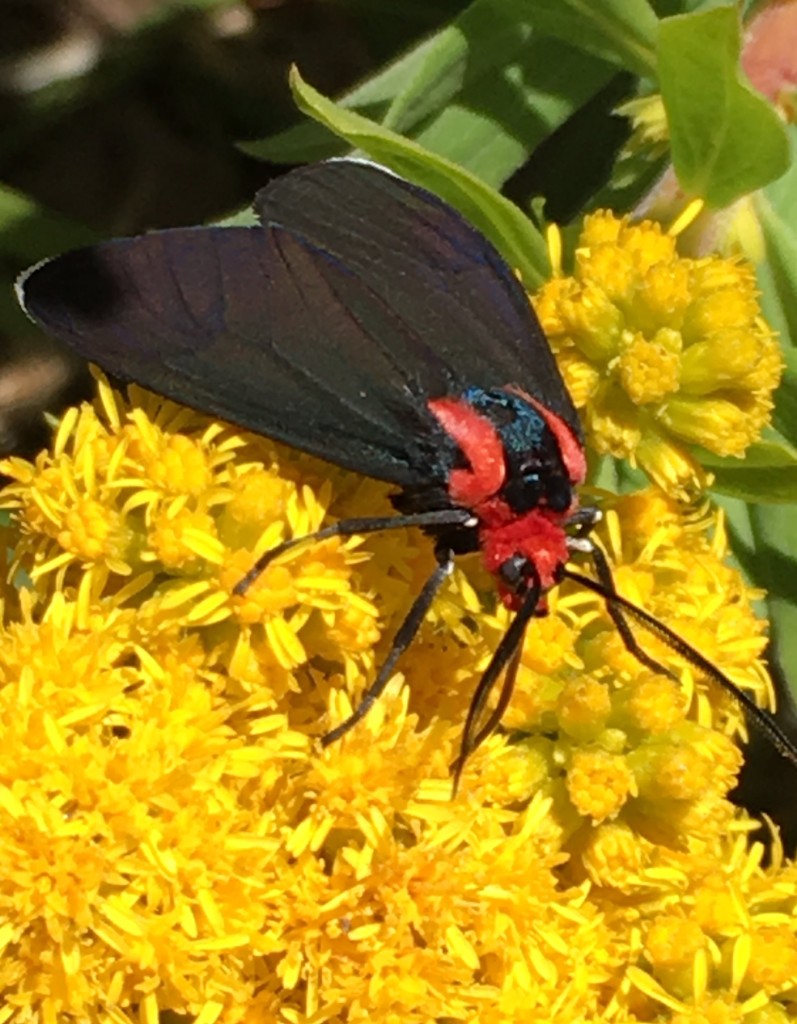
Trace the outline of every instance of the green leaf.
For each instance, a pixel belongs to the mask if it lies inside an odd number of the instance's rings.
[[[5,186],[0,186],[0,251],[12,255],[21,262],[32,262],[59,251],[96,241],[98,236],[86,228],[63,217],[47,212],[22,193]]]
[[[386,112],[391,102],[407,83],[416,76],[437,43],[437,36],[432,36],[357,87],[345,93],[338,102],[342,108],[356,110],[375,120],[380,120]],[[329,133],[322,125],[314,121],[302,121],[301,123],[261,140],[239,143],[239,148],[253,157],[278,163],[302,163],[325,159],[342,153],[348,148],[345,143]]]
[[[516,0],[525,9],[533,25],[545,33],[549,33],[584,51],[644,77],[653,77],[656,68],[655,49],[658,20],[652,7],[644,0],[536,0]]]
[[[752,469],[733,468],[712,469],[715,479],[711,487],[712,492],[738,498],[750,504],[789,504],[797,502],[797,465],[786,468]]]
[[[456,19],[386,70],[337,101],[340,107],[354,110],[396,132],[412,136],[422,146],[461,165],[495,187],[500,187],[546,137],[601,90],[614,71],[611,66],[561,41],[531,30],[526,0],[475,0]],[[270,138],[243,144],[242,149],[258,158],[288,162],[311,161],[342,153],[346,145],[333,137],[318,124],[304,123]]]
[[[709,206],[722,208],[741,196],[756,190],[783,174],[789,165],[789,144],[784,127],[774,108],[741,78],[739,68],[741,30],[736,7],[723,7],[662,20],[659,31],[658,62],[659,79],[670,130],[672,159],[680,184],[687,193],[704,198]]]
[[[425,130],[419,133],[415,140],[423,148],[449,160],[472,173],[486,184],[499,190],[515,170],[524,163],[529,154],[524,139],[503,128],[499,123],[465,106],[451,104]]]
[[[755,204],[766,245],[767,261],[762,269],[762,304],[768,319],[775,328],[786,334],[792,345],[797,344],[797,229],[797,205],[795,201],[797,189],[797,161],[782,180],[755,196]],[[787,183],[792,188],[780,189],[781,183]]]
[[[476,0],[452,22],[337,101],[340,107],[356,111],[398,132],[409,133],[424,120],[444,110],[466,86],[483,102],[485,79],[502,79],[502,69],[523,52],[529,41],[530,28],[524,20],[519,20],[508,0]],[[240,148],[256,158],[287,163],[309,162],[341,154],[347,147],[315,122],[304,122],[263,140],[242,143]],[[519,99],[503,90],[501,116],[507,115],[510,103]],[[448,138],[470,136],[471,130],[462,131],[460,125],[442,133]],[[474,118],[489,126],[488,118],[468,109]],[[524,157],[533,141],[523,144],[515,139]]]
[[[408,74],[401,89],[396,95],[383,121],[384,127],[406,133],[424,119],[442,109],[462,92],[468,82],[472,84],[486,77],[500,77],[500,70],[510,64],[529,42],[531,30],[525,18],[518,15],[518,4],[504,0],[474,0],[459,17],[437,34],[425,50],[424,58],[412,74]]]
[[[613,74],[610,65],[589,57],[559,41],[536,32],[520,50],[513,62],[503,66],[496,62],[476,75],[469,69],[459,93],[433,117],[416,127],[415,141],[426,148],[458,163],[495,187],[499,187],[523,164],[534,150],[600,92]],[[480,44],[471,40],[472,49],[480,51]],[[572,175],[572,164],[563,172]]]
[[[782,381],[775,395],[775,406],[773,414],[773,425],[789,443],[797,447],[797,349],[789,347],[784,347],[782,352],[786,366]]]
[[[797,660],[797,544],[797,519],[793,509],[783,506],[756,506],[750,508],[750,518],[755,540],[755,582],[766,587],[768,615],[771,623],[771,635],[775,641],[780,663],[784,668],[793,693],[797,694],[797,675],[794,670]]]
[[[797,502],[797,450],[783,440],[761,440],[749,448],[743,460],[719,457],[707,452],[700,454],[700,461],[715,477],[710,490],[756,504]]]
[[[751,584],[764,590],[764,611],[770,623],[770,633],[778,659],[791,686],[792,693],[797,696],[797,674],[793,671],[797,661],[797,541],[797,517],[788,505],[748,505],[736,500],[721,497],[718,503],[725,509],[733,551]]]
[[[0,255],[11,279],[26,266],[61,251],[96,241],[98,237],[85,227],[44,210],[24,194],[0,185]],[[19,306],[13,288],[7,285],[0,293],[0,331],[10,337],[20,337],[35,330]]]
[[[376,124],[356,113],[344,110],[305,83],[294,67],[290,80],[296,101],[301,110],[397,173],[421,184],[450,202],[487,235],[502,252],[510,264],[519,271],[527,287],[535,287],[545,279],[548,271],[548,260],[544,241],[540,233],[517,207],[474,175],[452,162],[429,152],[416,143]]]

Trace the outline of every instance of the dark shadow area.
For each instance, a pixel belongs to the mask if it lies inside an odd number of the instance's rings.
[[[631,95],[634,79],[628,74],[616,74],[611,77],[582,108],[538,147],[523,166],[506,183],[505,194],[525,210],[531,200],[539,196],[544,197],[546,218],[565,225],[590,203],[591,198],[604,187],[610,175],[618,152],[627,139],[630,131],[628,121],[613,112],[619,103]]]
[[[735,803],[757,817],[766,815],[778,826],[787,857],[793,857],[797,851],[797,768],[783,758],[765,735],[751,728],[743,766],[737,786],[730,796]],[[797,712],[788,683],[783,673],[775,646],[771,643],[767,653],[767,662],[778,696],[778,709],[775,718],[782,730],[797,742]],[[772,838],[768,830],[763,829],[754,837],[769,846]]]

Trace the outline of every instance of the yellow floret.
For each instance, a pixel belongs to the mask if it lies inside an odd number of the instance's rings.
[[[603,210],[585,219],[572,277],[555,276],[541,288],[534,304],[577,407],[582,408],[589,442],[598,452],[632,460],[669,493],[682,499],[693,498],[705,484],[705,475],[685,445],[698,445],[720,455],[742,456],[768,423],[783,364],[776,338],[761,316],[752,266],[740,260],[711,257],[691,259],[678,256],[675,238],[650,221],[635,223]]]
[[[504,725],[467,761],[455,796],[450,779],[472,693],[510,619],[475,557],[463,558],[371,712],[338,742],[323,748],[317,738],[349,715],[368,686],[434,561],[430,539],[410,532],[297,546],[274,561],[243,596],[233,590],[261,552],[339,517],[386,513],[388,489],[138,392],[132,405],[103,383],[98,404],[67,414],[49,453],[3,464],[13,481],[2,497],[13,518],[3,537],[14,553],[0,630],[0,995],[8,1022],[77,1020],[308,1021],[432,1024],[445,1020],[498,1024],[666,1021],[786,1021],[797,1011],[794,993],[797,873],[778,851],[766,866],[748,821],[727,799],[739,767],[742,712],[655,638],[634,635],[676,678],[654,674],[626,649],[600,598],[568,581],[549,595],[550,614],[530,625]],[[766,636],[743,578],[726,564],[722,519],[709,510],[691,516],[654,490],[602,502],[605,519],[596,532],[621,591],[683,634],[762,704],[771,696],[761,657]],[[647,244],[628,251],[631,266],[644,265]],[[620,231],[605,217],[595,235]]]

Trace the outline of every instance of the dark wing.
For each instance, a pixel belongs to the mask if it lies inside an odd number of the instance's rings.
[[[410,393],[401,393],[393,364],[373,348],[366,362],[353,354],[364,347],[357,322],[335,296],[302,243],[283,230],[255,228],[180,228],[106,243],[63,255],[36,267],[23,278],[18,288],[24,309],[50,333],[121,380],[134,381],[172,399],[366,474],[401,484],[419,483],[446,474],[428,461],[444,443],[425,408],[416,409]]]
[[[254,207],[264,224],[282,225],[343,266],[357,280],[357,287],[379,297],[401,321],[404,336],[398,348],[391,339],[373,339],[415,367],[417,384],[430,398],[440,395],[438,364],[442,363],[458,391],[472,385],[487,389],[515,384],[562,418],[581,440],[582,427],[546,339],[522,286],[495,247],[457,211],[433,194],[369,162],[344,159],[306,166],[277,180],[257,194]]]
[[[447,470],[446,439],[425,406],[428,399],[469,385],[496,386],[513,361],[508,350],[522,350],[523,334],[536,329],[521,289],[490,245],[444,203],[375,167],[343,161],[318,165],[287,176],[257,196],[264,227],[179,229],[114,241],[64,255],[31,269],[18,285],[23,306],[45,329],[112,374],[365,474],[404,485],[444,481]],[[510,378],[553,407],[549,397],[515,365]],[[505,349],[502,364],[489,375],[491,351]],[[564,394],[546,344],[543,351]]]

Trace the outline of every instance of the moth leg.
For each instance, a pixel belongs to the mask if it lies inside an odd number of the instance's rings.
[[[364,717],[383,692],[393,673],[399,659],[413,641],[433,602],[442,585],[454,568],[454,552],[444,546],[436,551],[438,564],[412,605],[395,635],[391,647],[374,680],[363,695],[360,702],[349,717],[322,737],[322,745],[327,746],[339,739]]]
[[[470,512],[460,507],[429,512],[380,517],[369,517],[345,519],[307,535],[285,541],[261,555],[247,573],[233,588],[233,595],[242,596],[271,562],[280,555],[300,544],[317,542],[337,536],[348,536],[415,527],[419,528],[443,526],[476,526],[477,521]]]

